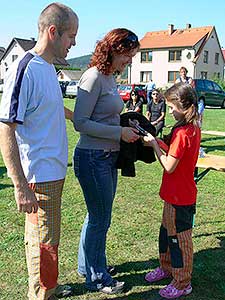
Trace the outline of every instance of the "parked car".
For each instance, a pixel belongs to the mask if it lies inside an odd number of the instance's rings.
[[[146,104],[147,102],[147,98],[145,86],[144,84],[122,84],[118,86],[118,91],[120,95],[120,96],[124,102],[128,101],[130,98],[130,94],[133,89],[137,90],[138,93],[142,101]]]
[[[65,95],[70,98],[73,98],[77,96],[78,81],[70,81],[66,88],[66,92]]]
[[[59,81],[59,82],[61,89],[63,97],[65,97],[66,93],[66,88],[69,83],[69,81]]]
[[[210,80],[204,79],[193,79],[193,86],[197,93],[199,101],[200,99],[204,104],[204,106],[215,106],[223,108],[225,108],[225,91],[215,82]]]

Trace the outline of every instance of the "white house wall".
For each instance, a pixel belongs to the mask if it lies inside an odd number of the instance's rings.
[[[193,77],[194,71],[194,64],[191,62],[194,57],[194,49],[184,49],[182,52],[182,61],[176,62],[168,62],[169,54],[169,49],[165,49],[161,50],[153,50],[152,57],[152,62],[141,63],[141,52],[138,52],[132,61],[131,74],[130,83],[140,83],[140,71],[152,71],[152,78],[155,83],[157,87],[163,87],[168,86],[168,72],[171,71],[179,71],[181,66],[185,66],[188,70],[188,75]],[[188,52],[191,52],[191,59],[188,59],[186,56]]]

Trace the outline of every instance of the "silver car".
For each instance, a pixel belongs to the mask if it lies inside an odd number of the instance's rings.
[[[66,95],[68,97],[73,98],[77,96],[78,81],[70,81],[66,88],[65,96]]]

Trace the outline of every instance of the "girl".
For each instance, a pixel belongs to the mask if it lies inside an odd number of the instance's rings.
[[[151,135],[144,137],[144,141],[154,148],[156,155],[164,170],[160,192],[160,196],[164,201],[164,205],[162,221],[159,237],[160,266],[153,271],[148,273],[144,278],[150,283],[158,281],[165,278],[172,277],[171,283],[159,291],[160,296],[169,299],[177,298],[184,295],[190,294],[192,290],[191,284],[191,280],[193,257],[192,230],[192,224],[195,207],[197,190],[194,180],[194,171],[198,156],[200,144],[200,129],[198,125],[197,97],[192,87],[188,84],[178,83],[167,90],[165,94],[166,102],[169,108],[169,112],[177,122],[173,127],[171,132],[166,138],[167,150],[165,146],[166,154],[162,152],[156,138]]]

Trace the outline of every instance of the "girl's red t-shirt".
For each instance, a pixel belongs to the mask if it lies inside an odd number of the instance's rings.
[[[191,124],[187,124],[187,125],[179,127],[175,129],[172,135],[170,146],[167,154],[179,159],[179,163],[173,173],[169,174],[164,170],[161,187],[159,193],[161,198],[165,201],[172,204],[179,205],[191,205],[196,202],[197,190],[196,185],[194,181],[194,172],[198,157],[199,153],[200,141],[201,137],[200,128]]]

